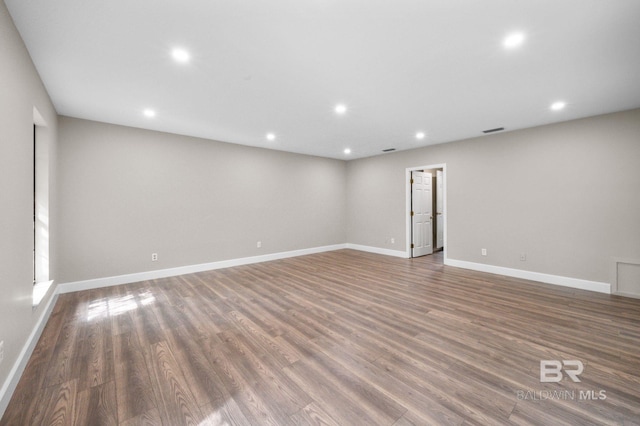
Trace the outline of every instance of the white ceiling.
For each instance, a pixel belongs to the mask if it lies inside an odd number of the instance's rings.
[[[482,130],[505,126],[506,131],[640,107],[640,0],[210,0],[5,0],[59,114],[248,145],[348,160],[380,154],[384,148],[406,149],[482,135]],[[523,31],[526,38],[520,49],[504,49],[502,40],[512,31]],[[186,64],[176,63],[170,55],[174,46],[189,50],[192,59]],[[549,106],[558,99],[568,103],[563,111],[550,111]],[[344,103],[349,109],[342,117],[333,112],[337,103]],[[158,112],[152,120],[143,115],[145,107]],[[421,130],[428,136],[419,142],[414,136]],[[277,136],[273,142],[265,137],[270,131]],[[349,156],[342,152],[347,146],[353,151]]]

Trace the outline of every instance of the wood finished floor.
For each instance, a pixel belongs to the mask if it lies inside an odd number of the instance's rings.
[[[37,345],[0,425],[284,425],[328,425],[543,424],[547,425],[640,424],[640,300],[598,294],[443,266],[441,254],[408,260],[348,250],[343,250],[277,261],[61,295]],[[566,378],[560,383],[539,383],[540,359],[580,360],[586,365],[579,384]],[[606,391],[606,400],[580,400],[580,392]]]

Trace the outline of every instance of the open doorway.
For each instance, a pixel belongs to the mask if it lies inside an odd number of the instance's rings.
[[[431,254],[435,252],[444,251],[444,259],[447,252],[446,239],[446,164],[437,164],[410,168],[406,169],[407,185],[406,193],[407,207],[407,257],[411,258]]]

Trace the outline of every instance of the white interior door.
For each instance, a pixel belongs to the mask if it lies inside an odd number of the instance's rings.
[[[444,247],[444,227],[443,204],[443,171],[439,170],[436,173],[436,241],[435,248],[438,249]]]
[[[412,179],[411,185],[412,201],[412,257],[417,257],[433,253],[433,221],[432,209],[433,205],[432,192],[432,177],[431,173],[411,171]]]

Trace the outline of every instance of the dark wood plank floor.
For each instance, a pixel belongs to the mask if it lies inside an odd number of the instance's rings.
[[[223,425],[306,425],[547,424],[551,425],[640,424],[640,300],[598,294],[443,266],[441,254],[410,260],[346,250],[61,295],[0,425]],[[560,383],[540,383],[540,360],[575,360],[585,363],[579,384],[565,377]]]

